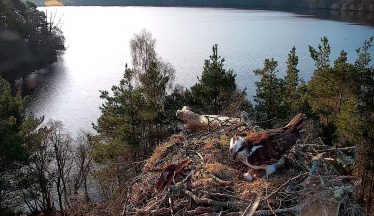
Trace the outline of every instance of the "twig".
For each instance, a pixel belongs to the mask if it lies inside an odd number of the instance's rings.
[[[265,200],[267,201],[267,205],[271,211],[272,211],[274,215],[276,215],[274,211],[269,202],[269,200]]]
[[[196,151],[196,153],[200,158],[204,163],[204,158],[203,157],[200,153]]]
[[[171,216],[175,215],[174,214],[173,209],[173,203],[171,198],[169,196],[169,200],[170,210]]]
[[[243,216],[244,215],[245,216],[245,214],[247,214],[249,210],[250,206],[251,207],[253,201],[252,199],[249,205],[248,205],[242,215]]]
[[[277,193],[284,187],[290,183],[291,181],[295,180],[300,177],[305,175],[308,173],[300,173],[300,174],[290,179],[277,188],[277,189],[268,195],[264,198],[261,200],[265,200],[269,198]]]
[[[134,214],[137,215],[145,215],[160,216],[169,215],[170,211],[170,209],[168,208],[160,208],[162,209],[154,210],[139,210]]]
[[[228,131],[229,132],[235,131],[236,130],[241,127],[245,127],[243,126],[247,127],[247,125],[245,124],[240,124],[236,126]]]
[[[299,144],[295,146],[302,148],[307,147],[326,148],[328,149],[320,150],[316,149],[316,151],[320,152],[337,151],[354,150],[357,148],[355,146],[349,147],[337,148],[323,144]]]
[[[193,174],[195,170],[193,170],[184,178],[186,179],[184,179],[180,182],[179,182],[176,184],[174,185],[178,187],[179,186],[186,183],[191,177]]]
[[[204,195],[212,196],[216,196],[229,198],[234,199],[245,201],[247,202],[251,200],[244,199],[240,197],[228,194],[216,193],[206,192],[208,191],[203,191]]]
[[[161,199],[157,200],[146,208],[145,210],[144,208],[144,211],[148,211],[153,210],[156,206],[156,204],[161,203],[163,203],[165,200],[167,196],[167,194],[165,194]]]
[[[201,206],[198,207],[193,210],[187,211],[182,214],[185,216],[192,216],[199,215],[207,213],[211,213],[212,211],[212,209],[208,207],[199,207]]]

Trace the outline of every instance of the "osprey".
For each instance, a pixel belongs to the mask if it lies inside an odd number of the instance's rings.
[[[232,137],[230,141],[230,152],[234,158],[240,161],[247,166],[253,169],[262,169],[266,171],[266,177],[267,177],[276,171],[277,167],[284,164],[284,160],[283,155],[293,147],[300,136],[298,127],[303,123],[304,114],[298,113],[284,128],[271,129],[258,132],[250,132]],[[244,174],[244,178],[250,181],[253,179],[252,175],[248,172]]]

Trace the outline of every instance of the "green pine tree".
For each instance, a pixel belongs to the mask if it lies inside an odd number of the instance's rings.
[[[0,77],[0,192],[0,215],[6,215],[12,211],[6,204],[7,196],[15,190],[14,185],[17,181],[17,178],[14,178],[20,170],[23,164],[27,163],[27,150],[24,144],[24,137],[22,133],[24,123],[26,119],[25,112],[25,99],[21,96],[19,92],[14,96],[12,94],[10,84]]]
[[[140,89],[143,94],[145,98],[144,117],[147,120],[152,121],[156,120],[160,113],[164,112],[164,107],[163,107],[166,95],[166,90],[170,79],[168,75],[164,75],[162,74],[158,65],[156,62],[152,62],[146,72],[140,75],[139,80],[140,85]]]
[[[318,50],[310,46],[309,48],[310,54],[315,63],[315,70],[313,75],[311,79],[308,84],[308,100],[313,112],[318,114],[321,118],[321,122],[326,125],[330,124],[334,120],[336,112],[336,93],[338,88],[336,80],[334,77],[333,70],[330,66],[330,52],[331,52],[327,37],[320,39],[322,44],[318,46]]]
[[[286,75],[284,79],[284,88],[285,92],[284,95],[285,105],[288,111],[288,117],[290,118],[301,110],[303,105],[303,101],[302,101],[304,85],[305,85],[304,81],[300,78],[299,77],[299,70],[297,69],[298,61],[298,57],[296,54],[296,49],[294,46],[288,55]]]
[[[101,91],[101,97],[105,101],[100,108],[102,113],[98,120],[98,124],[93,126],[100,136],[93,139],[96,147],[97,158],[103,161],[110,159],[118,159],[118,157],[124,157],[127,161],[132,160],[140,160],[147,156],[151,153],[154,147],[167,137],[165,111],[165,104],[167,93],[167,89],[170,87],[174,77],[174,68],[169,64],[160,59],[155,51],[155,41],[150,33],[144,30],[139,34],[135,34],[131,42],[131,52],[133,59],[134,67],[130,69],[126,65],[124,77],[118,86],[113,86],[110,93],[107,91]]]
[[[321,37],[321,43],[323,43],[318,46],[318,51],[317,49],[310,46],[309,47],[310,54],[315,63],[316,70],[318,70],[331,67],[330,66],[330,58],[331,48],[328,41],[327,37],[323,37],[322,39]]]
[[[362,136],[363,138],[361,142],[357,144],[357,151],[358,158],[355,171],[362,180],[361,186],[358,195],[358,199],[362,202],[368,213],[374,212],[373,202],[374,198],[374,194],[372,192],[374,189],[374,137],[374,99],[373,95],[374,89],[374,67],[370,66],[371,56],[369,51],[372,46],[373,37],[366,41],[365,41],[361,48],[357,49],[357,58],[354,65],[357,72],[356,78],[359,91],[358,96],[359,111],[361,122]]]
[[[265,59],[264,66],[262,69],[258,69],[253,72],[260,77],[260,81],[256,82],[256,87],[257,85],[255,100],[256,103],[255,108],[257,119],[260,121],[266,121],[262,126],[269,128],[273,127],[273,122],[269,121],[275,118],[284,119],[286,116],[285,105],[283,101],[283,94],[284,90],[283,87],[284,85],[282,79],[277,78],[277,70],[278,62],[273,59]]]
[[[213,53],[209,59],[205,60],[203,71],[201,78],[198,78],[198,83],[194,85],[191,89],[192,95],[195,101],[195,108],[198,108],[198,111],[203,111],[204,113],[215,114],[219,114],[223,112],[228,106],[228,102],[237,89],[235,81],[236,76],[232,70],[225,70],[224,65],[225,59],[218,55],[218,46],[219,45],[215,44],[212,49]]]
[[[96,158],[100,160],[109,159],[113,159],[123,153],[128,148],[139,146],[141,135],[139,129],[141,125],[141,107],[143,106],[144,100],[141,91],[133,86],[134,71],[131,69],[126,66],[124,76],[118,86],[112,86],[112,95],[110,95],[108,91],[101,91],[101,98],[105,100],[102,106],[100,107],[102,114],[99,118],[97,124],[93,127],[99,134],[99,135],[104,141],[104,145],[101,141],[96,147]]]

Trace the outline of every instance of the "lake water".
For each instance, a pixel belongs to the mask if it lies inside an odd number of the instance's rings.
[[[304,79],[309,81],[313,68],[313,62],[309,56],[308,45],[317,46],[324,35],[329,38],[332,49],[332,59],[335,59],[343,48],[349,53],[350,61],[355,60],[355,51],[365,40],[374,35],[374,27],[350,23],[319,19],[313,16],[305,16],[287,12],[226,9],[192,8],[119,7],[50,7],[39,9],[51,13],[57,13],[56,20],[61,17],[61,28],[66,38],[66,51],[59,61],[50,68],[53,72],[43,76],[44,81],[40,88],[33,94],[33,100],[29,110],[37,116],[44,116],[49,119],[62,121],[68,131],[74,136],[81,130],[92,131],[91,123],[96,121],[100,114],[99,106],[103,103],[99,96],[99,90],[110,90],[111,86],[118,83],[122,76],[125,64],[131,62],[129,47],[129,42],[135,33],[139,33],[143,29],[150,31],[157,40],[156,50],[161,57],[171,63],[176,69],[176,83],[189,87],[196,82],[202,71],[204,60],[212,53],[211,48],[214,43],[219,44],[219,54],[226,58],[226,67],[234,70],[237,75],[237,82],[241,88],[246,87],[250,98],[255,92],[255,81],[257,80],[252,71],[261,67],[264,59],[273,57],[279,61],[280,76],[284,75],[286,58],[290,49],[295,45],[299,56],[299,68]]]

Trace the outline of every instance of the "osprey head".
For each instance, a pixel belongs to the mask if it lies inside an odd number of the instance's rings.
[[[244,146],[244,144],[246,141],[243,137],[236,135],[235,136],[231,138],[230,143],[230,149],[229,147],[230,152],[234,159],[235,159],[238,153],[238,152],[242,150]]]
[[[247,140],[243,137],[238,135],[236,135],[230,139],[230,152],[233,158],[234,159],[238,159],[242,160],[244,158],[242,157],[247,157],[251,156],[259,149],[265,146],[261,145],[253,145]],[[239,158],[236,157],[240,156],[239,157]]]

